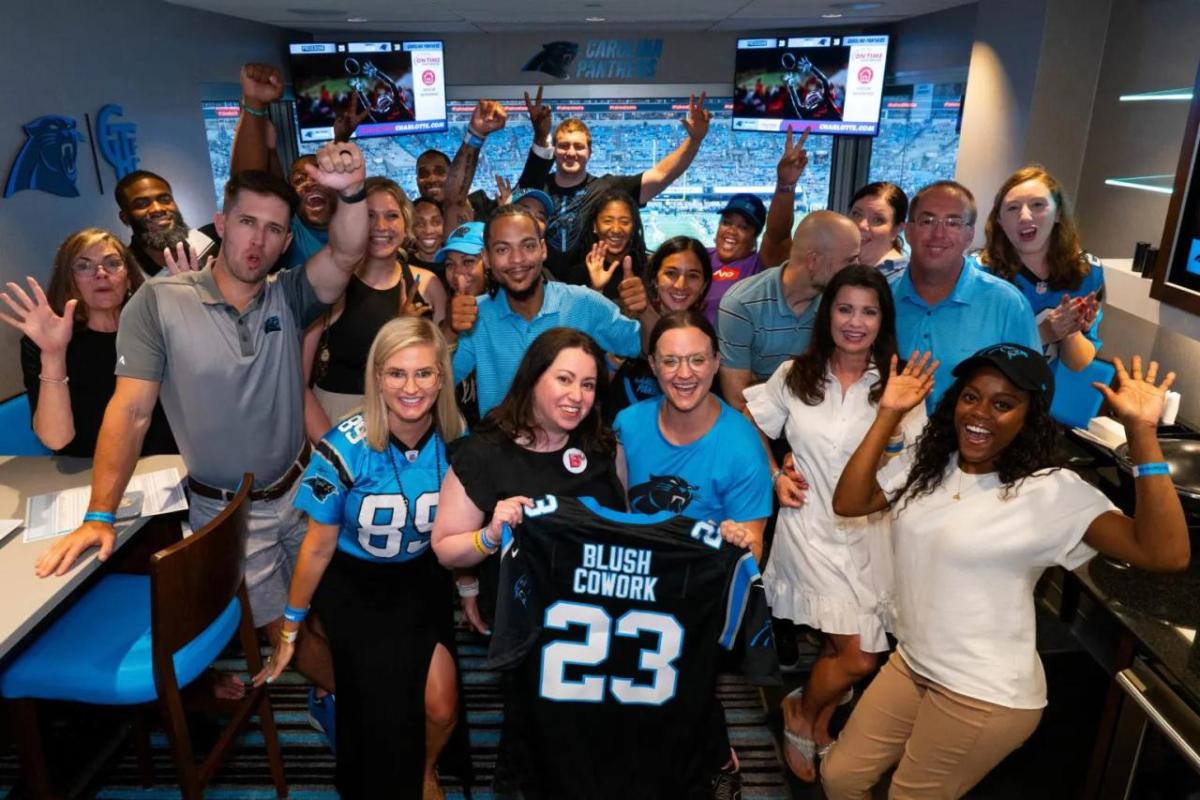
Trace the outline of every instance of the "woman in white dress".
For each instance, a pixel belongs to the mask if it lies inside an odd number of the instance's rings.
[[[799,471],[809,484],[802,503],[791,508],[785,500],[779,514],[774,543],[764,575],[764,585],[775,617],[817,629],[824,634],[824,645],[805,687],[787,696],[783,703],[788,765],[801,780],[815,781],[814,753],[833,741],[828,730],[829,719],[847,690],[875,669],[878,653],[887,651],[891,617],[892,562],[887,517],[879,515],[850,519],[835,516],[832,510],[833,491],[842,470],[876,416],[876,407],[888,374],[876,366],[889,364],[896,351],[893,302],[885,278],[873,267],[855,266],[840,271],[827,287],[815,322],[812,342],[805,353],[783,364],[766,383],[745,390],[748,415],[770,439],[785,434]],[[925,422],[923,407],[917,407],[898,426],[890,449],[897,451],[915,440]],[[777,469],[773,475],[781,498],[799,498],[802,492]]]

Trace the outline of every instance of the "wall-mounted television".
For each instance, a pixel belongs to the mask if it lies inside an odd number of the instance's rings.
[[[443,44],[439,41],[294,43],[289,46],[290,65],[296,105],[297,129],[302,143],[333,140],[335,117],[356,98],[367,117],[357,128],[355,136],[360,138],[446,131],[445,78]]]
[[[781,36],[738,39],[735,62],[733,130],[779,132],[790,128],[823,134],[876,135],[878,131],[889,35],[847,35]]]

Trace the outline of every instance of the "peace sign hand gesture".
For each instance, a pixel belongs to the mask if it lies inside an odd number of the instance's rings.
[[[933,389],[935,373],[940,362],[933,360],[930,352],[919,355],[917,351],[913,351],[903,370],[898,371],[898,356],[892,355],[888,382],[879,401],[879,412],[890,411],[902,416],[922,402]]]
[[[798,142],[793,147],[793,129],[790,125],[787,130],[787,137],[784,150],[777,166],[777,178],[779,183],[783,185],[795,185],[805,170],[808,162],[808,155],[804,147],[809,135],[809,129],[803,131]]]
[[[1141,357],[1136,355],[1131,358],[1132,372],[1128,371],[1120,358],[1113,358],[1117,382],[1116,391],[1098,382],[1092,383],[1104,396],[1114,414],[1127,430],[1140,426],[1155,429],[1161,416],[1166,394],[1176,377],[1175,372],[1168,372],[1159,385],[1155,385],[1158,371],[1158,363],[1151,360],[1143,378]]]
[[[0,319],[25,335],[45,354],[55,354],[64,353],[72,337],[74,325],[74,312],[78,302],[75,298],[66,302],[62,316],[55,313],[49,304],[45,294],[34,277],[26,277],[32,297],[15,282],[7,282],[8,292],[0,292],[0,299],[14,312],[15,317],[0,312]]]
[[[694,94],[690,96],[689,107],[685,118],[681,121],[689,137],[699,142],[703,140],[709,131],[709,124],[713,114],[705,108],[706,98],[706,92],[702,92],[698,101]]]
[[[534,130],[534,142],[541,144],[549,144],[551,124],[552,120],[550,108],[542,103],[543,87],[539,85],[536,92],[536,96],[532,101],[528,92],[524,93],[525,104],[529,115],[531,124]]]

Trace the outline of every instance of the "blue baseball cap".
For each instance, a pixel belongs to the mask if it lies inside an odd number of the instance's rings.
[[[736,212],[742,215],[754,226],[756,234],[761,232],[765,225],[767,214],[767,210],[762,200],[756,195],[748,193],[739,193],[732,196],[720,213]]]
[[[554,213],[554,203],[550,196],[545,192],[537,189],[529,188],[519,189],[512,194],[511,203],[515,204],[525,198],[532,198],[542,205],[546,216],[549,217]]]
[[[996,368],[1016,386],[1029,392],[1042,394],[1048,406],[1054,395],[1054,375],[1042,353],[1016,343],[1002,343],[983,348],[954,367],[951,374],[957,378],[963,377],[979,366],[990,366]]]
[[[458,252],[470,255],[478,255],[484,248],[484,223],[478,222],[467,222],[455,229],[448,237],[443,247],[438,250],[434,257],[436,263],[444,262],[447,252]]]

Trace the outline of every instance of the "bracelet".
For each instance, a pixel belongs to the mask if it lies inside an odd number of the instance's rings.
[[[291,630],[291,631],[281,628],[280,636],[281,642],[292,644],[297,640],[299,629]]]
[[[350,195],[343,195],[339,193],[340,200],[347,204],[353,204],[361,202],[366,199],[367,195],[365,184],[360,190]]]
[[[257,118],[264,119],[268,117],[268,112],[264,109],[256,109],[242,102],[241,105],[241,110]]]
[[[472,533],[472,543],[477,552],[486,557],[492,554],[491,550],[485,547],[481,540],[481,530]]]
[[[297,623],[303,622],[307,616],[309,611],[307,607],[303,609],[296,608],[286,604],[283,614],[284,620]]]
[[[771,482],[773,486],[780,476],[784,475],[784,470],[780,468],[776,468],[771,474]]]
[[[463,143],[476,149],[481,149],[485,141],[485,137],[481,136],[475,132],[468,126],[463,137]]]
[[[1137,478],[1161,475],[1170,475],[1170,470],[1167,462],[1149,462],[1147,463],[1133,466],[1132,471],[1133,476]]]
[[[479,581],[475,580],[467,583],[456,583],[458,594],[461,598],[466,598],[478,596],[480,594]]]
[[[778,192],[782,192],[787,193],[794,192],[796,188],[796,183],[788,184],[781,184],[777,183],[775,189]]]
[[[500,541],[494,542],[489,538],[487,527],[482,527],[479,532],[481,541],[488,549],[493,551],[499,549],[500,545]]]
[[[893,443],[889,441],[885,448],[885,452],[889,454],[897,454],[903,451],[904,447],[904,442],[902,439]]]
[[[89,511],[84,515],[83,522],[101,522],[111,526],[115,524],[116,518],[114,513],[101,511]]]
[[[38,377],[40,381],[48,383],[64,385],[69,384],[69,376],[66,376],[60,379],[47,377],[39,373]]]

